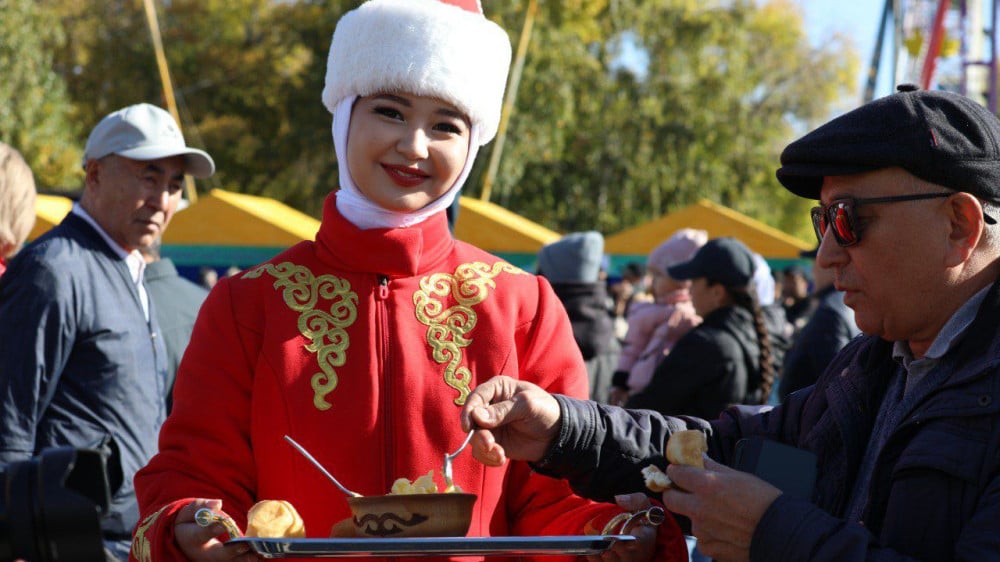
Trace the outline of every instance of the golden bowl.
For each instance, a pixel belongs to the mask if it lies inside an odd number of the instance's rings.
[[[476,494],[460,493],[434,493],[430,494],[404,494],[345,498],[352,512],[354,528],[357,537],[368,538],[416,537],[441,537],[466,536],[470,525],[472,509],[476,499]]]

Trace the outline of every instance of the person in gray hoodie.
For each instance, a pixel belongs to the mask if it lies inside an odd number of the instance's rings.
[[[548,279],[557,295],[565,307],[571,323],[575,339],[585,361],[590,381],[590,397],[595,401],[606,403],[613,373],[616,367],[621,350],[614,333],[613,314],[605,282],[601,279],[601,262],[603,257],[604,239],[600,233],[595,231],[569,233],[559,240],[543,247],[538,254],[538,274]]]

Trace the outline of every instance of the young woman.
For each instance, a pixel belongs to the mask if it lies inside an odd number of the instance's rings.
[[[651,279],[650,287],[655,301],[634,303],[628,315],[628,329],[619,362],[613,377],[609,403],[623,407],[630,395],[640,392],[647,387],[657,366],[672,349],[678,340],[701,321],[692,304],[689,291],[690,281],[673,279],[667,272],[668,267],[689,260],[708,239],[707,231],[686,228],[677,231],[652,251],[647,259],[646,267]]]
[[[703,321],[678,341],[671,352],[658,365],[646,390],[631,397],[627,404],[629,408],[646,408],[673,415],[691,415],[713,420],[730,404],[765,404],[774,380],[769,337],[763,316],[750,285],[755,269],[753,255],[743,243],[733,238],[719,238],[708,241],[689,261],[667,268],[672,278],[691,281],[690,291],[692,304]]]
[[[329,196],[316,240],[302,242],[265,263],[219,281],[202,308],[175,386],[174,408],[160,435],[160,452],[135,478],[143,518],[135,533],[132,554],[136,560],[219,559],[253,555],[217,541],[221,527],[202,528],[193,521],[196,510],[204,506],[229,516],[244,529],[248,509],[260,499],[289,501],[303,518],[307,537],[328,537],[334,524],[351,515],[343,495],[282,438],[287,434],[307,449],[346,486],[364,495],[385,495],[396,478],[414,479],[432,470],[439,475],[444,454],[457,448],[464,438],[458,415],[468,393],[480,382],[501,373],[531,381],[552,392],[586,397],[587,375],[564,311],[547,282],[451,237],[445,213],[469,173],[476,151],[496,133],[510,53],[507,33],[482,16],[475,2],[465,9],[434,0],[372,0],[342,17],[333,36],[323,100],[333,114],[333,137],[340,167],[340,189]],[[578,535],[624,511],[620,506],[590,502],[573,495],[564,483],[535,474],[523,462],[489,469],[464,454],[454,460],[454,483],[477,497],[468,536]],[[608,554],[623,559],[683,559],[680,531],[669,520],[664,526],[637,528],[638,549]]]

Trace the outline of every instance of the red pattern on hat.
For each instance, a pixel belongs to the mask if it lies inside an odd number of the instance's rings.
[[[440,0],[444,3],[456,6],[468,11],[482,14],[483,12],[479,0]]]

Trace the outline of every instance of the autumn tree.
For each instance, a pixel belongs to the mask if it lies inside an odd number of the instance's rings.
[[[705,197],[802,236],[808,236],[807,203],[782,190],[773,176],[781,148],[807,126],[826,117],[832,103],[849,93],[857,62],[850,45],[835,37],[822,49],[811,48],[805,36],[801,16],[793,5],[785,1],[621,0],[613,2],[543,2],[498,175],[494,189],[497,202],[562,231],[593,228],[610,233],[656,217]],[[526,2],[514,2],[502,12],[507,29],[518,30]],[[626,51],[640,54],[640,68],[627,65]]]
[[[540,7],[491,200],[559,231],[594,229],[610,234],[706,197],[798,235],[809,236],[805,202],[787,194],[773,178],[781,147],[826,114],[854,81],[855,57],[850,47],[835,37],[820,49],[809,46],[798,10],[786,0],[539,0]],[[329,0],[174,0],[155,3],[187,139],[213,153],[220,171],[199,190],[218,187],[276,198],[317,216],[325,197],[337,184],[337,165],[330,131],[331,117],[320,101],[330,40],[339,16],[361,2]],[[164,105],[141,0],[41,0],[49,16],[59,22],[66,41],[54,44],[54,67],[66,84],[84,132],[106,112],[141,100]],[[502,24],[516,47],[528,0],[484,2],[487,15]],[[467,195],[478,196],[494,142],[483,149],[464,190]]]
[[[58,21],[53,19],[32,0],[0,0],[0,104],[0,141],[6,142],[20,151],[32,169],[39,189],[72,187],[79,183],[82,149],[77,146],[70,101],[62,78],[53,69],[53,53],[64,39]]]

